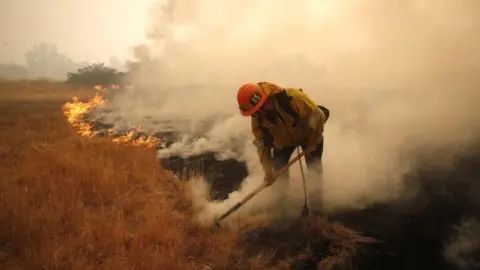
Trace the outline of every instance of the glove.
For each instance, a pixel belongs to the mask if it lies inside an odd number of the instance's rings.
[[[266,186],[268,186],[272,185],[275,181],[276,180],[273,176],[273,173],[265,173],[264,180],[264,184],[265,182]]]

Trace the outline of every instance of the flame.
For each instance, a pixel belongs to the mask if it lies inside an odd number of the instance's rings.
[[[62,106],[63,112],[68,122],[77,129],[77,133],[82,136],[90,137],[90,138],[98,136],[99,131],[95,130],[93,125],[85,121],[85,116],[98,106],[106,103],[107,99],[101,94],[106,88],[100,85],[95,86],[96,93],[92,98],[85,102],[80,101],[76,96],[73,97],[71,102],[67,102]],[[151,136],[138,136],[140,129],[138,126],[135,131],[130,131],[125,135],[118,136],[117,132],[112,129],[108,130],[105,136],[111,139],[115,143],[147,147],[148,148],[157,146],[159,142],[158,138]],[[112,85],[112,89],[118,89],[119,85]]]

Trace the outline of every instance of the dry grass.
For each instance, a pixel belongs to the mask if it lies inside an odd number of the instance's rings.
[[[73,88],[56,82],[0,82],[0,269],[222,269],[266,269],[270,256],[245,258],[239,244],[239,232],[226,229],[214,233],[195,224],[186,186],[170,178],[159,166],[155,157],[155,150],[114,144],[104,139],[89,139],[77,136],[72,127],[68,125],[60,109],[62,104],[74,95],[82,97],[91,95],[93,91]],[[339,252],[344,251],[353,254],[350,249],[363,240],[356,236],[344,236],[351,232],[345,228],[337,229],[324,221],[317,237],[323,237],[325,233],[337,239],[335,248]],[[281,261],[276,269],[287,267]]]
[[[44,102],[55,102],[60,103],[71,99],[72,96],[77,96],[80,98],[86,98],[91,96],[95,93],[94,89],[85,87],[68,85],[61,83],[55,83],[44,80],[30,81],[32,80],[24,80],[20,81],[0,81],[0,102],[7,102],[11,101],[16,102],[31,102],[35,101]]]

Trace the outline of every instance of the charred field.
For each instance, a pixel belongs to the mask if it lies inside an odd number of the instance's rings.
[[[355,268],[360,269],[477,269],[480,265],[480,243],[475,238],[480,232],[478,221],[480,217],[480,161],[480,148],[473,148],[456,159],[453,167],[447,170],[438,167],[434,155],[419,157],[418,169],[408,175],[407,180],[411,185],[416,185],[418,193],[408,200],[373,205],[361,210],[337,212],[328,215],[329,220],[339,222],[363,235],[379,241],[359,247]],[[185,174],[185,166],[194,172],[201,167],[208,172],[207,176],[212,183],[212,198],[222,200],[228,193],[238,188],[242,180],[247,174],[245,164],[233,160],[215,161],[212,154],[208,154],[185,158],[173,157],[163,161],[164,166],[180,175]],[[223,186],[225,171],[235,176],[235,181]],[[466,234],[455,240],[455,232],[459,225],[464,225]],[[454,240],[458,247],[454,254],[447,255],[447,243],[452,244]],[[275,233],[264,232],[266,238]],[[469,235],[474,238],[465,240]],[[320,212],[313,215],[321,216]]]
[[[61,107],[74,96],[87,101],[96,91],[47,82],[1,82],[1,116],[0,171],[2,176],[0,196],[0,268],[5,269],[167,269],[476,269],[480,259],[475,236],[479,234],[480,204],[480,150],[472,149],[456,160],[455,165],[447,169],[440,169],[435,158],[440,152],[418,158],[418,169],[408,175],[408,182],[418,190],[415,196],[406,200],[370,206],[364,209],[327,214],[313,213],[307,220],[297,219],[274,221],[262,226],[227,228],[214,233],[196,223],[186,180],[200,171],[211,186],[210,197],[214,200],[222,200],[239,187],[248,173],[245,164],[234,159],[218,160],[213,152],[185,157],[175,156],[160,161],[156,159],[156,148],[163,147],[179,139],[175,131],[159,132],[150,136],[137,130],[112,131],[108,123],[87,121],[68,123]],[[88,113],[89,108],[79,108],[80,113]],[[176,174],[174,179],[166,170]]]

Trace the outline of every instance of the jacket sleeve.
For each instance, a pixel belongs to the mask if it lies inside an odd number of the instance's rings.
[[[326,118],[324,114],[312,99],[309,98],[306,94],[302,92],[302,93],[295,96],[293,100],[293,104],[296,108],[299,115],[300,121],[304,123],[306,126],[310,127],[312,132],[311,135],[315,136],[319,143],[323,138],[324,125]]]
[[[264,134],[263,133],[259,126],[258,122],[253,117],[251,121],[252,128],[252,132],[255,138],[254,137],[253,143],[256,147],[260,162],[265,173],[271,173],[273,170],[273,163],[271,155],[271,147],[264,146],[263,139]]]

